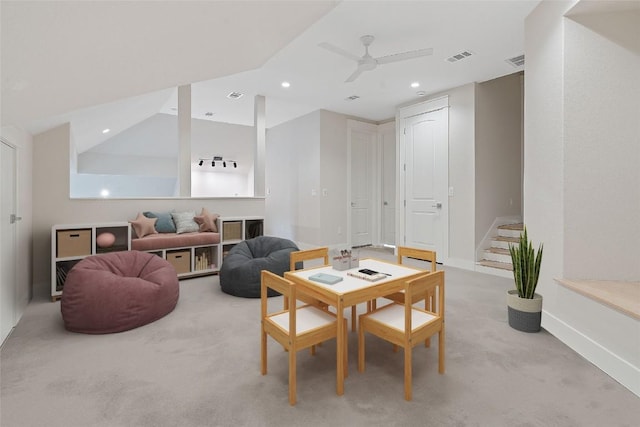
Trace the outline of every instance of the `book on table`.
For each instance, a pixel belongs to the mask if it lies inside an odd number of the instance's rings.
[[[311,276],[309,276],[309,280],[315,281],[320,283],[332,285],[339,282],[343,280],[343,278],[339,276],[323,273],[318,273]]]
[[[361,271],[351,271],[347,273],[350,276],[362,279],[373,282],[383,279],[388,277],[388,274],[374,272],[373,274],[360,272]]]

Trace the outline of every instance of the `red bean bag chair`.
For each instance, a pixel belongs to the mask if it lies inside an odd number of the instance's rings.
[[[147,324],[159,319],[172,311],[176,306],[179,296],[179,286],[176,271],[170,263],[156,255],[138,251],[123,251],[87,257],[76,264],[68,273],[61,298],[61,311],[65,327],[69,331],[92,334],[101,334],[125,331]]]

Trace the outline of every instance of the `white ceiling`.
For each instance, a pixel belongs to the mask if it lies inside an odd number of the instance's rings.
[[[124,2],[114,6],[106,2],[23,2],[6,7],[2,1],[2,125],[15,124],[36,133],[66,121],[72,121],[77,142],[89,148],[104,138],[100,131],[107,126],[117,132],[158,112],[175,114],[177,85],[192,83],[192,116],[204,119],[206,112],[213,112],[213,121],[252,125],[254,95],[265,95],[267,106],[267,128],[321,108],[374,121],[383,121],[394,118],[396,106],[420,99],[417,90],[430,94],[472,82],[481,82],[522,70],[505,61],[524,53],[524,19],[539,2],[523,0],[487,1],[343,1],[334,7],[334,2],[283,1],[233,2]],[[361,75],[354,83],[343,82],[355,69],[355,62],[317,46],[326,41],[359,56],[365,52],[358,38],[368,33],[376,37],[369,50],[373,57],[432,47],[433,55],[385,65]],[[473,56],[452,64],[445,59],[462,51],[471,51]],[[225,96],[234,90],[245,95],[238,100],[230,100]],[[279,86],[284,79],[292,84],[287,90]],[[344,100],[353,94],[361,97],[354,101]],[[413,81],[421,83],[418,89],[409,87]]]

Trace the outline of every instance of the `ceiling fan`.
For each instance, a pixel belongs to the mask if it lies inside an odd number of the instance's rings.
[[[433,49],[429,48],[410,51],[375,58],[370,55],[368,50],[375,38],[373,35],[363,35],[360,39],[365,48],[365,54],[361,57],[346,51],[341,48],[327,42],[321,42],[318,46],[357,62],[357,69],[347,78],[345,82],[352,82],[359,77],[361,73],[375,69],[379,65],[406,60],[423,56],[427,56],[433,54]]]

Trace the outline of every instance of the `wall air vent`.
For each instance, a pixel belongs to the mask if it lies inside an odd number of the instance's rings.
[[[356,100],[360,98],[360,96],[355,95],[351,95],[353,96],[350,96],[344,99],[347,101],[352,101]]]
[[[473,53],[469,51],[464,51],[445,59],[449,62],[453,63],[469,57],[473,55]]]
[[[515,57],[507,59],[506,62],[517,68],[524,66],[525,60],[525,59],[524,55],[520,55]]]
[[[212,112],[206,112],[205,115],[207,117],[211,117],[215,114]]]
[[[243,95],[242,93],[236,92],[232,92],[227,95],[227,98],[232,99],[238,99],[242,97]]]

